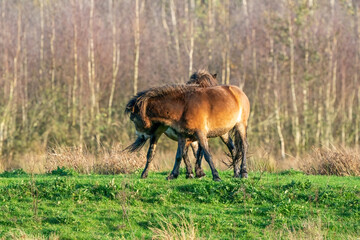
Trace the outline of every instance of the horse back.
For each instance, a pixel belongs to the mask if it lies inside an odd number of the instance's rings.
[[[241,89],[235,86],[215,86],[217,87],[202,88],[186,97],[186,107],[184,112],[182,121],[187,129],[201,130],[207,132],[213,132],[214,135],[218,135],[221,132],[228,132],[237,122],[247,120],[249,109],[249,102],[245,94],[241,90]]]

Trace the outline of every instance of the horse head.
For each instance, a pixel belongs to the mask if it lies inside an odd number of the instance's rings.
[[[211,74],[207,71],[203,69],[201,69],[191,75],[190,80],[185,84],[195,84],[200,86],[201,87],[209,87],[218,85],[218,83],[216,79],[217,74]]]

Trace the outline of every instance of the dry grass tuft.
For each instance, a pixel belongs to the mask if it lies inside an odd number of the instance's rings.
[[[47,237],[39,235],[30,235],[24,232],[23,230],[19,229],[15,229],[5,234],[4,238],[0,238],[1,239],[10,239],[21,240],[19,239],[26,240],[47,240],[45,239],[52,240],[56,240],[60,239],[59,236],[58,236],[54,233],[51,234]]]
[[[254,154],[248,154],[249,156],[247,164],[248,164],[248,169],[251,171],[267,172],[272,173],[276,171],[278,166],[277,165],[276,159],[272,156],[270,151],[262,148],[261,149],[257,149]]]
[[[327,239],[328,231],[326,227],[322,222],[320,218],[312,220],[308,219],[307,219],[302,222],[300,229],[296,229],[293,227],[286,224],[279,230],[276,230],[272,228],[272,226],[265,229],[264,234],[267,238],[272,239],[279,239],[300,240],[311,239],[318,240]]]
[[[263,148],[260,148],[256,150],[254,154],[252,153],[247,153],[247,166],[248,170],[252,171],[267,172],[271,172],[269,173],[275,172],[278,166],[278,165],[275,159],[270,153],[269,151]],[[228,169],[233,168],[234,164],[233,161],[229,155],[228,154],[226,159],[221,159],[222,164]],[[241,162],[241,157],[240,160]]]
[[[272,224],[270,225],[264,230],[263,235],[268,239],[276,239],[297,240],[305,240],[310,239],[314,240],[337,239],[348,239],[354,240],[359,238],[357,236],[340,234],[334,233],[329,233],[329,227],[327,223],[323,221],[320,217],[313,219],[306,219],[301,223],[300,227],[296,229],[292,226],[286,225],[285,223],[281,229],[274,229]]]
[[[5,171],[4,160],[0,158],[0,172],[1,172]]]
[[[290,229],[286,227],[284,228],[287,230],[288,234],[288,239],[292,240],[299,239],[311,239],[318,240],[327,239],[328,232],[326,228],[324,227],[320,218],[316,219],[318,220],[307,220],[303,222],[300,230]]]
[[[183,216],[179,216],[179,218],[180,222],[176,224],[173,224],[168,221],[167,221],[165,217],[162,217],[160,222],[159,223],[160,227],[158,228],[150,228],[153,234],[152,239],[165,240],[190,240],[201,239],[198,235],[198,231],[193,222],[191,218],[188,220]]]
[[[97,158],[93,171],[100,174],[114,174],[127,173],[131,173],[138,169],[143,168],[145,163],[146,157],[143,152],[139,153],[130,153],[123,151],[123,147],[120,145],[116,145],[112,147],[110,151],[102,150],[100,154],[100,158]]]
[[[110,150],[102,149],[100,151],[96,156],[85,149],[81,149],[78,147],[59,147],[53,150],[49,154],[48,152],[45,165],[46,167],[46,171],[49,172],[59,167],[72,168],[78,172],[87,174],[91,173],[108,174],[131,173],[138,169],[143,167],[145,156],[141,153],[131,154],[123,150],[122,145],[115,145]]]
[[[358,151],[351,149],[346,149],[342,147],[336,147],[332,146],[332,147],[313,148],[313,150],[311,154],[304,158],[299,167],[306,173],[311,174],[329,175],[346,176],[360,176],[360,155]]]

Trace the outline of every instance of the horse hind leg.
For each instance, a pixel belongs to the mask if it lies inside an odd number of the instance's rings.
[[[188,152],[190,143],[186,143],[186,144],[183,154],[183,158],[186,168],[186,178],[194,178],[194,174],[193,173],[191,164],[188,156]]]
[[[173,170],[167,178],[167,180],[169,180],[177,178],[179,174],[179,171],[181,160],[185,151],[186,146],[186,142],[184,138],[180,137],[178,139],[178,147],[177,151],[176,158]]]
[[[198,141],[201,148],[204,153],[205,159],[208,163],[212,172],[214,182],[215,181],[221,181],[221,180],[217,171],[214,165],[211,154],[210,155],[208,144],[208,140],[205,134],[198,132],[197,135]]]
[[[149,150],[148,148],[147,157],[147,161],[144,169],[141,175],[141,178],[147,178],[148,174],[148,172],[149,166],[154,157],[157,143],[156,137],[155,136],[151,136]]]
[[[159,127],[156,131],[150,138],[150,145],[147,154],[147,161],[144,169],[141,175],[141,178],[147,178],[148,174],[149,167],[154,157],[157,144],[158,141],[160,137],[165,130],[166,129]]]
[[[196,178],[200,178],[206,175],[203,170],[201,166],[201,164],[204,153],[202,150],[202,149],[197,142],[193,142],[191,145],[192,150],[195,158],[196,160],[195,166],[195,170]]]
[[[236,149],[236,151],[234,163],[234,177],[236,177],[247,178],[248,176],[246,164],[246,155],[248,146],[247,141],[247,132],[246,134],[247,129],[245,125],[243,124],[239,124],[235,126],[234,130]],[[241,161],[240,170],[239,167],[239,162],[241,156]]]

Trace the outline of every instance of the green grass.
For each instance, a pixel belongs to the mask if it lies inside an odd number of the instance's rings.
[[[148,239],[152,237],[154,229],[160,229],[170,225],[178,229],[185,222],[194,226],[197,238],[224,239],[268,239],[313,237],[317,234],[330,239],[356,239],[360,234],[360,177],[310,176],[292,170],[274,174],[250,173],[247,180],[233,179],[231,171],[220,172],[223,182],[213,182],[209,171],[204,179],[185,179],[184,174],[174,181],[164,180],[168,172],[150,173],[148,179],[140,179],[140,173],[128,175],[77,175],[66,169],[59,169],[48,175],[28,175],[21,171],[0,174],[0,238],[11,239],[17,231],[33,236],[55,236],[61,239],[102,239],[107,238]]]

